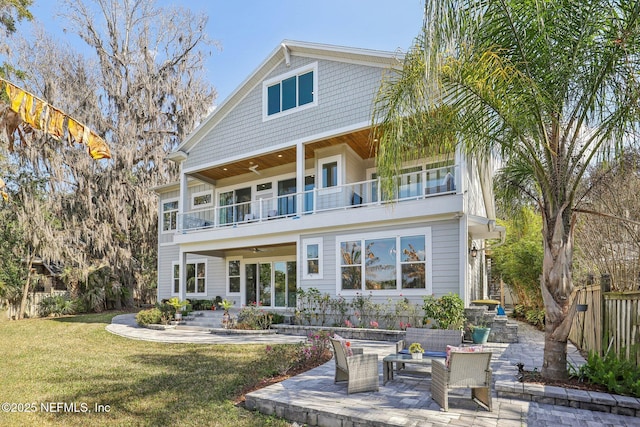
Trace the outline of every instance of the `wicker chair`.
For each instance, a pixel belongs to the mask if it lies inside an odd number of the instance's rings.
[[[378,355],[374,354],[363,354],[362,349],[354,348],[352,357],[347,355],[341,341],[336,339],[330,338],[334,350],[335,364],[335,383],[347,381],[347,390],[348,394],[368,391],[379,391],[378,363]]]
[[[432,398],[442,407],[444,411],[448,411],[449,407],[448,402],[448,394],[450,389],[461,388],[472,388],[472,400],[489,411],[492,411],[491,390],[491,384],[492,372],[490,366],[491,352],[474,352],[470,353],[458,352],[451,352],[449,362],[449,367],[446,366],[445,362],[438,360],[433,360],[432,365],[432,377],[431,386]]]

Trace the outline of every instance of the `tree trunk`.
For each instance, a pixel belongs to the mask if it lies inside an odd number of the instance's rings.
[[[567,343],[575,309],[573,294],[572,271],[573,243],[573,224],[565,211],[565,207],[548,219],[543,217],[544,250],[543,267],[541,287],[545,310],[545,344],[542,371],[542,376],[546,378],[564,379],[568,378],[567,363]]]
[[[23,319],[25,313],[29,295],[30,287],[30,283],[32,276],[32,268],[34,256],[30,256],[28,260],[27,269],[27,276],[23,285],[22,290],[22,296],[20,304],[19,310],[16,317],[17,320]]]

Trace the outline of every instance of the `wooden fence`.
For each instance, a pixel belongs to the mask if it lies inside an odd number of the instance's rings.
[[[640,365],[640,291],[612,292],[602,292],[600,285],[579,289],[578,304],[587,304],[586,311],[577,313],[574,318],[571,332],[569,338],[578,348],[587,352],[592,351],[602,355],[608,351],[612,351],[619,356],[623,355]]]
[[[26,306],[25,311],[25,317],[33,318],[34,317],[38,317],[38,307],[41,301],[48,297],[59,295],[65,295],[69,293],[66,291],[56,290],[52,290],[49,292],[33,292],[29,294],[29,299]],[[7,309],[6,314],[9,319],[15,318],[17,316],[19,309],[19,305],[14,306],[10,304],[7,304]]]
[[[579,290],[578,299],[578,304],[584,304],[587,306],[586,311],[576,313],[569,338],[577,348],[587,351],[595,351],[600,354],[602,347],[602,316],[601,289],[599,285],[597,286],[590,286]]]

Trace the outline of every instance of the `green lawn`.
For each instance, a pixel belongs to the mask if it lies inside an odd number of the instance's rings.
[[[153,343],[126,339],[109,333],[104,329],[115,313],[94,315],[84,315],[54,319],[34,319],[0,323],[1,360],[0,403],[14,404],[0,408],[0,425],[129,426],[138,425],[225,426],[288,426],[287,422],[236,407],[233,402],[243,387],[255,383],[260,377],[267,376],[262,359],[265,353],[265,345],[205,345]],[[35,411],[28,413],[5,412],[8,410]]]

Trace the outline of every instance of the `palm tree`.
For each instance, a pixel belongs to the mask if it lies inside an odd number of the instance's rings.
[[[426,0],[423,31],[405,57],[403,70],[391,74],[382,84],[373,111],[374,136],[379,142],[377,162],[379,175],[389,182],[405,160],[458,149],[483,162],[493,153],[499,154],[503,165],[497,176],[503,196],[511,201],[530,200],[541,212],[544,255],[541,287],[546,315],[543,377],[567,377],[566,359],[567,339],[575,309],[572,276],[574,209],[582,196],[580,183],[588,167],[596,161],[617,156],[631,140],[638,126],[640,90],[640,2],[636,0],[530,0]]]

